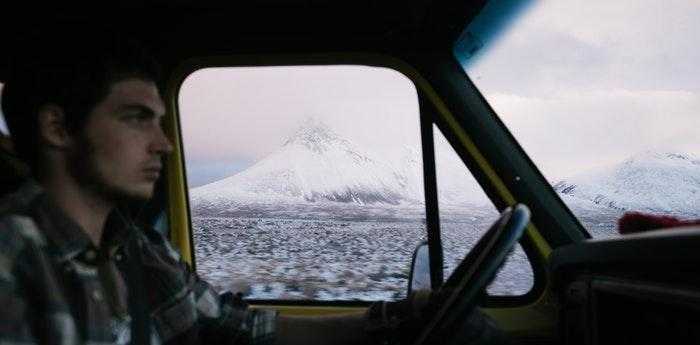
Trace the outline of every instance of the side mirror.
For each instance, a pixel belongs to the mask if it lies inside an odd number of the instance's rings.
[[[408,282],[408,296],[414,291],[423,290],[431,290],[431,276],[428,242],[423,242],[418,245],[414,251],[412,261]]]

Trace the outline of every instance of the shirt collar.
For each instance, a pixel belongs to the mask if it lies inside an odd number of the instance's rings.
[[[30,211],[38,226],[43,229],[46,237],[52,245],[51,251],[57,258],[60,263],[78,257],[89,262],[107,258],[114,254],[114,249],[124,244],[128,240],[129,229],[124,221],[113,212],[108,216],[102,236],[100,249],[96,248],[89,237],[79,224],[72,219],[42,191],[34,198]],[[42,187],[37,187],[40,192]]]
[[[94,253],[98,252],[88,236],[78,224],[70,218],[43,193],[35,201],[32,210],[34,218],[39,228],[43,229],[46,237],[52,245],[50,249],[60,262],[70,260],[90,250]]]

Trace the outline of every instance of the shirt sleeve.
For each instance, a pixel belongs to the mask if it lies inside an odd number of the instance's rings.
[[[0,304],[3,308],[0,314],[0,344],[22,344],[45,343],[51,341],[69,341],[78,339],[74,320],[67,311],[67,306],[61,297],[57,283],[51,272],[51,266],[48,259],[42,250],[45,240],[30,217],[15,215],[0,218]]]
[[[277,312],[272,310],[252,309],[243,301],[241,294],[235,295],[229,292],[218,296],[206,282],[200,280],[200,287],[205,290],[201,293],[195,293],[198,297],[197,304],[203,325],[201,333],[203,343],[222,344],[273,344],[275,340],[275,328],[277,316]]]
[[[7,221],[4,219],[0,221],[0,305],[3,305],[3,310],[0,314],[0,343],[12,343],[33,342],[29,327],[30,321],[27,314],[28,310],[28,305],[22,284],[17,276],[16,262],[22,251],[23,243],[11,230]]]
[[[179,254],[165,238],[155,232],[148,237],[157,236],[157,253],[147,253],[143,256],[146,279],[155,284],[151,288],[150,296],[163,295],[154,300],[156,306],[154,316],[156,325],[163,340],[167,341],[178,339],[196,337],[198,343],[207,344],[211,343],[222,344],[274,344],[277,312],[272,310],[252,309],[243,301],[242,296],[229,293],[219,295],[210,284],[198,277],[182,259]],[[159,292],[154,293],[153,288]]]

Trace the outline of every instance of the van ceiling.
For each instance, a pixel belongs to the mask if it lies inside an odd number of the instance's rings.
[[[386,1],[317,0],[212,1],[151,1],[147,7],[135,1],[121,2],[111,8],[105,6],[73,8],[43,7],[42,11],[22,9],[3,10],[0,16],[0,29],[3,37],[0,58],[0,81],[13,60],[19,57],[40,38],[54,41],[99,39],[100,30],[114,31],[139,38],[151,45],[165,63],[174,63],[193,56],[241,53],[300,53],[338,51],[388,52],[393,51],[424,51],[447,46],[483,6],[486,0],[424,0]]]

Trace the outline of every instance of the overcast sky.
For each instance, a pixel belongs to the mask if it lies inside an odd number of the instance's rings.
[[[416,89],[410,80],[400,73],[390,69],[364,66],[308,66],[299,67],[212,68],[198,71],[187,78],[182,87],[179,100],[189,184],[195,186],[232,174],[252,164],[280,147],[285,140],[310,119],[323,123],[361,149],[380,153],[396,158],[404,147],[419,145],[419,115]]]
[[[557,179],[618,162],[638,152],[646,150],[671,150],[700,155],[700,41],[697,36],[700,31],[700,1],[663,1],[618,0],[614,1],[538,1],[522,14],[518,25],[505,33],[469,70],[471,77],[532,158],[550,179]]]

